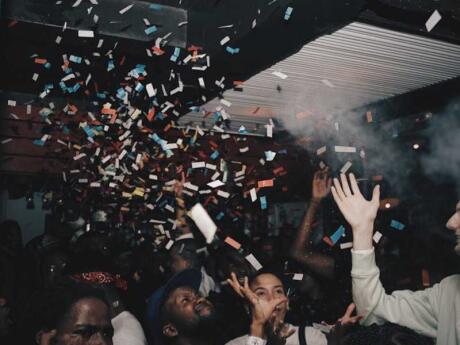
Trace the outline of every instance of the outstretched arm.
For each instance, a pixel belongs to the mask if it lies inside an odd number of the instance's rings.
[[[312,186],[312,197],[308,206],[308,208],[298,229],[295,240],[292,245],[291,254],[292,258],[318,274],[330,279],[334,279],[334,259],[327,255],[318,252],[312,248],[310,239],[311,235],[312,227],[317,211],[322,200],[325,197],[329,194],[331,186],[331,180],[328,175],[329,171],[327,169],[322,171],[318,171],[314,174]]]
[[[340,210],[353,229],[352,272],[353,298],[359,314],[364,316],[363,323],[369,325],[375,322],[380,323],[387,321],[399,324],[431,337],[435,337],[437,328],[440,292],[444,281],[432,288],[416,292],[408,291],[397,291],[390,295],[386,294],[379,278],[379,270],[376,265],[374,251],[372,243],[373,229],[373,224],[376,217],[379,205],[380,187],[376,186],[373,191],[372,200],[366,200],[361,193],[356,180],[353,174],[349,174],[350,182],[348,182],[346,176],[341,174],[341,184],[338,179],[334,179],[334,184],[332,191],[335,200]]]

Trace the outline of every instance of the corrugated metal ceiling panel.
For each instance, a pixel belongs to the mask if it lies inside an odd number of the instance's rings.
[[[283,116],[286,112],[301,111],[307,108],[324,112],[335,112],[346,111],[369,103],[460,76],[460,46],[419,36],[389,30],[366,24],[355,22],[330,35],[324,36],[306,45],[297,53],[254,76],[244,83],[244,92],[227,91],[223,96],[232,103],[228,113],[254,117],[254,109],[261,107],[256,116]],[[220,103],[214,99],[204,107],[211,110]],[[272,74],[275,70],[285,74],[289,77],[283,80]],[[327,86],[328,80],[333,86]]]

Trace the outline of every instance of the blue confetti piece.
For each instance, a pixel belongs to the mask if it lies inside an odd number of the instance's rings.
[[[62,90],[64,90],[68,87],[66,85],[62,80],[59,84]]]
[[[284,19],[284,20],[288,21],[286,20],[289,20],[293,11],[293,8],[292,7],[288,7],[285,12]]]
[[[176,47],[173,54],[170,59],[171,61],[176,62],[180,54],[180,48]]]
[[[263,210],[267,209],[267,203],[266,196],[262,196],[258,199],[260,200],[261,209]]]
[[[334,245],[338,242],[345,232],[345,228],[342,224],[334,233],[330,238],[332,242]]]
[[[214,151],[210,156],[211,159],[214,160],[218,158],[219,157],[219,153],[218,151]]]
[[[44,146],[45,142],[40,139],[37,139],[33,141],[33,144],[40,146]]]
[[[96,94],[98,98],[102,99],[106,99],[106,94],[102,93],[98,93]]]
[[[135,89],[136,91],[140,93],[144,88],[143,84],[141,83],[137,83]]]
[[[221,211],[216,217],[217,220],[221,220],[224,216],[224,212]]]
[[[143,31],[148,35],[150,35],[154,33],[158,30],[156,26],[154,25],[152,26],[147,28]]]
[[[90,126],[87,126],[83,127],[83,129],[86,133],[88,137],[94,137],[95,134],[93,130],[92,130]]]
[[[113,60],[109,60],[108,63],[107,67],[107,71],[110,71],[114,69],[115,67]]]
[[[240,48],[234,48],[227,46],[226,47],[226,51],[231,54],[234,55],[234,54],[238,54],[240,52]]]
[[[72,89],[74,94],[76,92],[80,89],[81,85],[78,83],[76,83],[73,87]]]
[[[69,58],[69,61],[79,64],[81,63],[82,59],[81,57],[73,55],[72,54]]]
[[[47,69],[50,69],[51,67],[51,65],[48,61],[45,65],[44,63],[44,67]]]
[[[401,223],[400,222],[395,220],[391,220],[390,227],[391,227],[397,230],[401,230],[400,231],[404,229],[405,227],[405,225]]]

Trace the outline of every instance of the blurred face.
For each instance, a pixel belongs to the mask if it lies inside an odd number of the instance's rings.
[[[84,298],[74,304],[69,316],[63,322],[59,328],[56,337],[56,345],[112,345],[113,329],[110,319],[109,310],[106,304],[97,298]]]
[[[460,256],[460,201],[456,204],[456,208],[455,212],[448,221],[446,225],[448,229],[449,229],[456,232],[457,239],[457,243],[455,249],[456,253]]]
[[[169,315],[170,319],[170,323],[163,328],[163,331],[166,336],[175,336],[179,335],[191,337],[197,337],[211,332],[216,313],[213,305],[207,299],[200,297],[194,289],[187,287],[181,287],[174,290],[169,296],[165,304],[165,310]],[[169,332],[171,327],[174,329],[174,332]]]
[[[250,288],[259,298],[269,301],[275,298],[278,298],[286,296],[282,282],[273,274],[261,274],[252,282]],[[276,319],[284,321],[285,316],[287,311],[287,301],[277,306],[272,316],[276,317]]]

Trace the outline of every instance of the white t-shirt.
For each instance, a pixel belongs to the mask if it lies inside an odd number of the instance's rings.
[[[147,343],[145,335],[141,325],[139,321],[128,311],[124,311],[111,320],[112,325],[114,329],[113,341],[113,345],[146,345]]]
[[[305,327],[305,338],[307,345],[327,345],[327,339],[324,333],[312,327]],[[299,333],[298,335],[299,327],[293,326],[290,327],[296,331],[290,336],[286,340],[286,345],[299,345]],[[239,337],[230,341],[225,345],[247,345],[247,343],[249,338],[248,334],[243,336]]]

